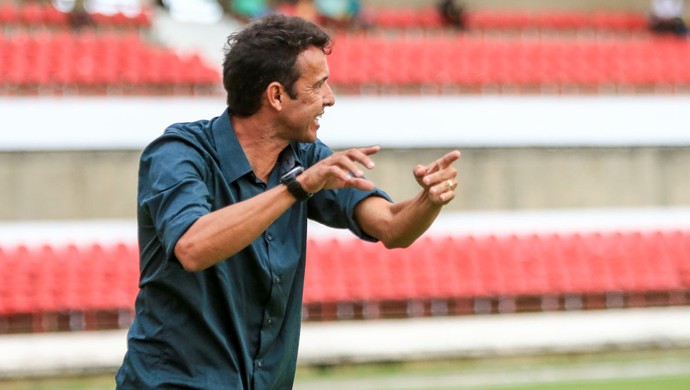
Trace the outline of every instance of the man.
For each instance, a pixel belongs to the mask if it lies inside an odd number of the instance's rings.
[[[688,33],[688,27],[684,20],[685,12],[685,0],[652,0],[651,5],[651,10],[649,18],[649,26],[652,31],[659,34],[673,34],[679,36],[686,36]]]
[[[364,177],[360,165],[372,170],[377,147],[356,148],[334,153],[316,138],[321,114],[336,101],[327,82],[329,74],[326,57],[330,49],[330,37],[313,24],[296,17],[274,15],[258,20],[229,38],[224,65],[224,85],[228,95],[228,111],[209,121],[175,124],[143,151],[139,175],[138,216],[141,263],[140,290],[136,302],[136,316],[128,336],[128,352],[116,377],[119,389],[288,389],[293,386],[301,319],[301,301],[304,281],[307,217],[336,228],[346,228],[367,241],[381,240],[388,248],[408,246],[428,228],[443,207],[454,198],[457,172],[452,164],[461,155],[456,150],[427,166],[417,166],[413,173],[423,190],[415,198],[395,204]]]
[[[466,17],[465,8],[463,4],[457,2],[457,0],[440,0],[437,4],[437,8],[442,19],[444,23],[459,29],[465,28],[466,21]]]

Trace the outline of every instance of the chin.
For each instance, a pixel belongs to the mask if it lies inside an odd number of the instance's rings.
[[[316,142],[317,138],[316,136],[312,136],[308,135],[310,136],[306,136],[298,137],[294,138],[293,141],[301,143],[312,143]]]
[[[300,142],[308,143],[312,143],[316,142],[317,138],[316,130],[312,131],[310,129]]]

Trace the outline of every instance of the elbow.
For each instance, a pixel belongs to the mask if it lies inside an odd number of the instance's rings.
[[[180,261],[184,270],[191,273],[199,272],[205,270],[206,268],[195,262],[191,261]]]
[[[199,261],[200,257],[196,253],[194,244],[188,240],[185,240],[184,237],[179,240],[175,246],[174,251],[175,256],[182,266],[185,271],[190,272],[198,272],[204,270],[206,267]]]
[[[414,240],[403,239],[399,238],[384,238],[380,240],[386,249],[402,249],[407,248],[414,243]]]
[[[397,233],[391,229],[381,229],[375,237],[383,244],[386,249],[402,249],[407,248],[415,242],[417,237],[413,235]]]

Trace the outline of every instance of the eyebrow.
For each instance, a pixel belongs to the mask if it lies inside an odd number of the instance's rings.
[[[326,75],[315,83],[314,82],[313,87],[315,87],[324,83],[329,77],[329,75]]]

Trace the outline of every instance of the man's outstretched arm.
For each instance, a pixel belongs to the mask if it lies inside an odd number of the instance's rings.
[[[457,170],[453,165],[460,157],[460,151],[454,151],[426,166],[419,165],[414,169],[413,174],[422,188],[418,195],[405,201],[397,203],[391,203],[382,198],[376,197],[367,198],[358,204],[355,210],[355,216],[361,228],[368,234],[378,239],[388,248],[408,247],[428,229],[441,211],[442,207],[454,199],[457,185]]]

